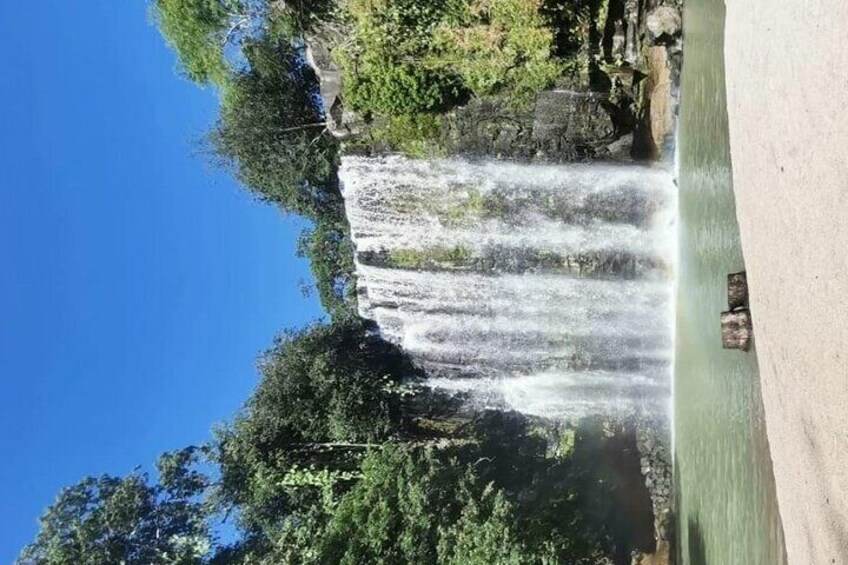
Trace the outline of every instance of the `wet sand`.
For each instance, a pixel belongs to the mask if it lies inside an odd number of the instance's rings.
[[[725,58],[732,167],[742,244],[748,275],[767,429],[789,562],[796,565],[848,563],[848,68],[848,3],[843,0],[811,0],[804,2],[761,0],[727,0]]]

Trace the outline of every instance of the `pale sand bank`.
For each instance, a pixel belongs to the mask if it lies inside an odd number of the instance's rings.
[[[749,283],[768,432],[789,561],[794,565],[848,563],[848,0],[726,0],[726,62],[730,134],[737,207]]]

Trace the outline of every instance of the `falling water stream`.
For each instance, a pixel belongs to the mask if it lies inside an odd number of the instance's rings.
[[[360,314],[376,322],[385,338],[403,347],[430,376],[433,386],[470,393],[480,402],[539,415],[575,419],[591,413],[615,416],[664,409],[669,405],[672,344],[671,309],[674,245],[673,219],[675,192],[672,174],[664,168],[632,165],[525,165],[502,162],[424,161],[395,156],[372,158],[347,156],[342,162],[341,177],[356,255]]]

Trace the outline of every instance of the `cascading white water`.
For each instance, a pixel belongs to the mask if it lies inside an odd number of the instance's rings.
[[[493,162],[471,163],[458,160],[422,161],[393,156],[376,158],[344,157],[340,173],[356,254],[360,314],[376,322],[387,339],[403,347],[430,376],[433,386],[470,393],[482,402],[547,416],[575,418],[594,413],[612,415],[656,410],[666,402],[670,389],[671,330],[670,313],[673,236],[670,211],[674,188],[670,172],[636,165],[523,165]]]

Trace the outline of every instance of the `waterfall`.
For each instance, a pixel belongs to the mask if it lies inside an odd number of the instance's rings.
[[[592,414],[617,415],[663,409],[670,393],[671,350],[672,208],[675,188],[669,171],[639,165],[528,165],[500,162],[424,161],[395,156],[374,158],[345,156],[340,173],[356,256],[360,315],[375,321],[384,337],[404,348],[429,375],[432,386],[469,393],[479,402],[540,415],[571,418]]]

